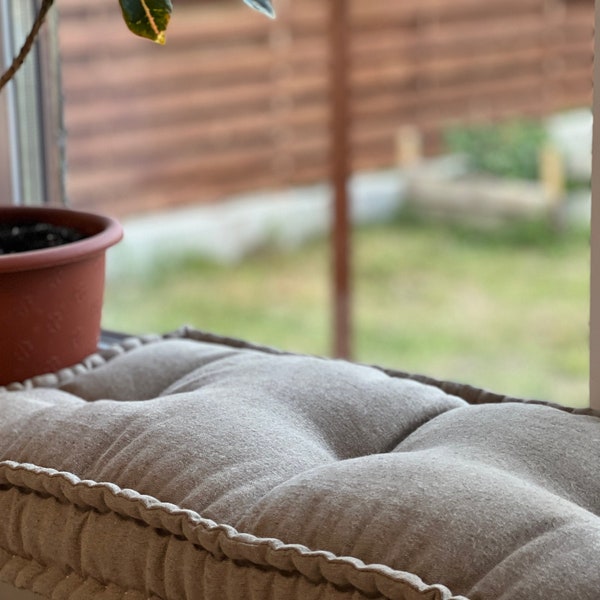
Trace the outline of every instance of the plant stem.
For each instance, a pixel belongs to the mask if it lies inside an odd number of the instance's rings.
[[[41,27],[49,10],[53,4],[54,0],[43,0],[31,29],[19,53],[15,56],[11,64],[0,77],[0,90],[11,80],[22,65],[32,48]]]

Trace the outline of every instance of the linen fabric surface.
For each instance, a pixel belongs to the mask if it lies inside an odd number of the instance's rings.
[[[468,386],[334,360],[288,354],[186,328],[170,335],[131,338],[72,368],[0,389],[0,582],[54,599],[275,600],[549,600],[597,600],[600,596],[600,419],[597,414],[511,399]]]

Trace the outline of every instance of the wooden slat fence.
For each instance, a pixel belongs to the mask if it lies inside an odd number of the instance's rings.
[[[107,211],[122,216],[141,211],[198,202],[214,202],[231,193],[320,181],[327,177],[328,143],[327,7],[323,0],[276,0],[278,18],[274,23],[246,9],[241,2],[175,2],[175,12],[165,48],[136,38],[125,29],[115,2],[83,3],[79,0],[60,0],[60,33],[66,113],[68,161],[68,195],[75,206]],[[539,116],[570,107],[591,106],[593,0],[348,0],[351,4],[352,37],[351,70],[353,167],[357,169],[387,168],[395,163],[396,132],[405,124],[416,125],[424,132],[427,152],[439,151],[442,131],[450,123],[522,116]]]

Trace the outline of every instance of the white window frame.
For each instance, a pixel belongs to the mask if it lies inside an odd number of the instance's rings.
[[[591,255],[590,278],[590,344],[589,367],[590,399],[590,406],[595,409],[600,410],[600,371],[596,370],[594,366],[600,362],[600,88],[600,2],[596,1],[595,6],[595,16],[594,65],[593,80],[594,84],[593,105],[593,112],[594,116],[593,127],[592,172],[592,203],[591,226]]]
[[[55,10],[51,10],[34,48],[15,77],[4,89],[0,95],[0,204],[64,204],[64,131],[62,116],[58,53],[56,33],[57,16]],[[4,71],[23,44],[37,13],[40,4],[39,0],[0,0],[0,65]]]

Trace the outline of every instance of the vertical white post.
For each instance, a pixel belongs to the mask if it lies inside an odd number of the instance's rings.
[[[593,112],[594,116],[593,125],[592,175],[591,253],[590,318],[590,403],[591,407],[600,410],[600,2],[595,2],[595,41],[594,72],[593,79],[594,83]]]
[[[21,183],[20,151],[18,145],[19,138],[18,131],[18,123],[15,81],[13,80],[6,85],[4,93],[0,95],[0,131],[2,142],[0,146],[0,170],[1,182],[0,193],[2,197],[0,204],[22,204],[23,193]],[[0,67],[3,72],[10,65],[14,52],[11,3],[7,0],[0,0]]]
[[[58,66],[58,53],[56,37],[56,12],[53,8],[48,15],[34,47],[21,68],[0,94],[0,203],[25,204],[60,203],[64,202],[63,167],[63,141],[62,112]],[[22,45],[39,9],[39,0],[0,0],[0,70],[4,71],[10,64]]]

